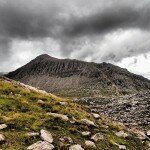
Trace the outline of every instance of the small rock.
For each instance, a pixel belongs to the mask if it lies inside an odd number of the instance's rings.
[[[148,138],[147,137],[144,132],[141,131],[137,131],[135,132],[140,140],[144,140]]]
[[[69,104],[66,102],[60,102],[60,105],[63,106],[67,106]]]
[[[77,144],[75,145],[73,145],[69,147],[69,150],[85,150],[80,146],[82,145]]]
[[[119,149],[122,150],[126,150],[126,146],[124,145],[118,145]]]
[[[92,133],[88,131],[84,131],[83,133],[82,131],[82,136],[88,136]]]
[[[1,124],[0,126],[0,130],[7,128],[7,125],[5,124]]]
[[[147,136],[150,137],[150,131],[149,129],[146,133]]]
[[[60,114],[54,113],[47,113],[47,114],[56,118],[59,118],[63,120],[64,121],[69,121],[69,119],[67,115]]]
[[[70,137],[66,137],[66,136],[62,138],[59,138],[60,142],[70,144],[74,143],[73,142],[73,141]]]
[[[87,119],[82,119],[81,121],[82,123],[87,125],[90,126],[96,126],[94,122]]]
[[[95,119],[99,119],[100,117],[100,115],[95,113],[92,113],[92,115],[93,115]]]
[[[41,139],[50,143],[54,142],[53,141],[53,138],[50,132],[47,131],[42,129],[40,132],[41,134]]]
[[[97,133],[90,138],[96,142],[99,140],[103,140],[104,138],[104,137],[101,133]]]
[[[32,137],[40,136],[39,135],[39,133],[37,132],[31,132],[27,133],[27,136]]]
[[[118,131],[120,132],[114,133],[119,137],[123,137],[125,138],[129,135],[123,131]]]
[[[0,134],[0,142],[4,142],[5,140],[5,139],[4,135]]]
[[[44,104],[46,103],[42,100],[38,100],[37,103],[40,104]]]
[[[51,144],[45,141],[39,141],[35,143],[28,147],[27,150],[53,150],[54,148],[55,147]]]
[[[94,142],[87,140],[89,141],[85,141],[86,148],[89,148],[96,149],[96,146]]]

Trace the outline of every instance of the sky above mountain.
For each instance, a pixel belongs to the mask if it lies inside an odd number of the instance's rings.
[[[144,76],[150,78],[150,24],[150,0],[100,0],[44,0],[40,1],[34,0],[0,0],[0,67],[0,72],[4,72],[11,71],[23,65],[40,54],[46,53],[52,56],[60,58],[73,58],[87,61],[91,61],[99,63],[104,62],[109,62],[126,68],[130,71]]]

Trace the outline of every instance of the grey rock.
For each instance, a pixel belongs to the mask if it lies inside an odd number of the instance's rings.
[[[5,124],[0,124],[0,130],[7,128],[7,125]]]
[[[85,144],[86,148],[95,149],[96,149],[96,146],[94,142],[92,141],[88,141],[90,140],[86,141],[85,140]]]
[[[69,150],[85,150],[80,146],[82,145],[77,144],[75,145],[73,145],[69,147]]]
[[[64,121],[69,121],[69,119],[67,115],[60,114],[54,113],[46,113],[49,115],[55,117],[53,118],[58,118]]]
[[[99,140],[103,140],[104,138],[104,137],[101,133],[97,133],[90,138],[96,142]]]
[[[50,143],[54,142],[53,141],[53,138],[50,132],[47,131],[42,129],[40,132],[41,134],[41,139]]]

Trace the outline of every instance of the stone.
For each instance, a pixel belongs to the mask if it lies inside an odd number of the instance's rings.
[[[59,141],[63,143],[72,144],[73,142],[73,141],[70,137],[66,137],[66,136],[62,138],[59,138]]]
[[[60,114],[54,113],[46,113],[49,115],[55,117],[53,118],[58,118],[64,121],[69,121],[69,119],[67,115]]]
[[[92,114],[95,119],[99,119],[100,117],[100,115],[95,113],[92,113]]]
[[[99,140],[103,140],[104,138],[104,137],[101,133],[97,133],[90,138],[96,142]]]
[[[42,129],[40,132],[41,134],[41,139],[50,143],[54,142],[53,141],[53,138],[50,132],[47,131]]]
[[[27,150],[53,150],[54,148],[55,147],[51,144],[45,141],[39,141],[35,143],[28,147]]]
[[[82,136],[88,136],[92,133],[88,131],[84,131],[83,133],[82,131]]]
[[[115,133],[118,137],[123,137],[125,138],[129,135],[123,131],[120,131]]]
[[[149,129],[146,133],[147,136],[150,137],[150,131]]]
[[[0,142],[4,142],[5,140],[5,136],[2,134],[0,134]]]
[[[94,122],[87,119],[82,119],[81,121],[82,123],[87,125],[90,126],[96,126]]]
[[[126,150],[126,146],[124,145],[118,145],[119,149],[122,150]]]
[[[85,150],[80,146],[82,145],[77,144],[75,145],[73,145],[69,147],[69,150]]]
[[[148,138],[147,137],[144,132],[138,130],[135,132],[140,140],[144,140]]]
[[[37,132],[31,132],[27,133],[27,136],[32,137],[40,136],[39,135],[39,133]]]
[[[7,128],[7,125],[5,124],[1,124],[0,126],[0,130]]]
[[[44,101],[39,99],[37,102],[39,104],[45,104],[45,102]]]
[[[86,148],[89,148],[96,149],[96,146],[94,142],[92,141],[88,141],[90,140],[86,141],[85,140],[85,144]]]
[[[69,104],[66,102],[59,102],[61,106],[67,106]]]

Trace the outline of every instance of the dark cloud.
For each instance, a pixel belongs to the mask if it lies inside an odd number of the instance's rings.
[[[100,62],[103,61],[112,61],[116,62],[121,60],[126,57],[135,56],[139,54],[145,54],[149,52],[150,40],[149,42],[150,34],[149,30],[150,28],[150,0],[137,0],[136,2],[133,0],[121,0],[123,1],[115,0],[97,0],[68,0],[70,1],[62,0],[44,0],[40,1],[34,0],[0,0],[0,63],[3,63],[12,59],[12,53],[15,58],[15,52],[17,56],[25,50],[23,44],[19,51],[16,46],[12,48],[14,42],[19,44],[20,41],[27,41],[33,44],[32,48],[39,49],[39,47],[46,48],[44,52],[52,54],[51,48],[56,47],[60,49],[58,52],[63,57],[67,57]],[[37,47],[38,44],[34,45],[34,43],[39,42],[42,46]],[[43,48],[38,54],[44,53]],[[47,38],[49,38],[51,43],[48,43]]]

